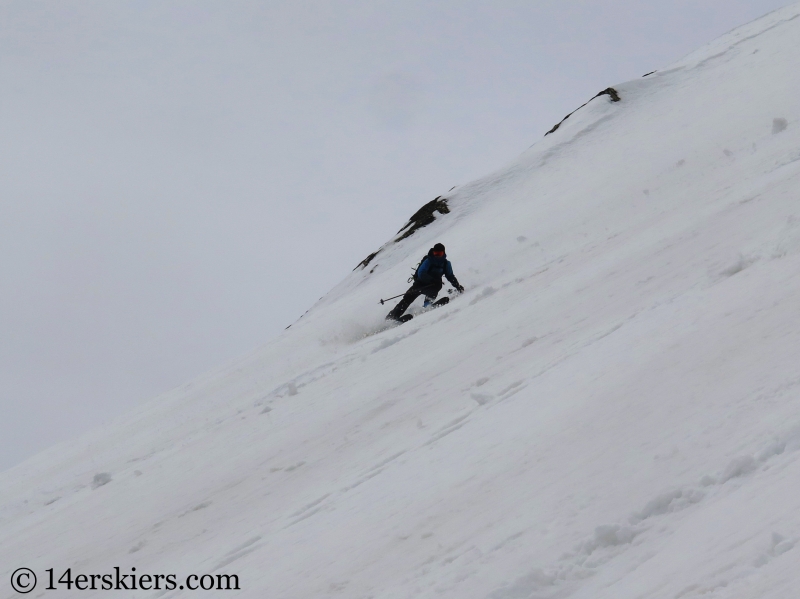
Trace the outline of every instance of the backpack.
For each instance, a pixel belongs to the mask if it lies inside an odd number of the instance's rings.
[[[428,257],[427,253],[419,262],[414,268],[414,274],[408,279],[407,283],[416,283],[418,280],[418,272],[423,263]]]

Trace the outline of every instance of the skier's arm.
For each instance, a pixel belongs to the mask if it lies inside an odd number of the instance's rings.
[[[453,272],[451,262],[448,260],[445,267],[445,276],[447,279],[459,292],[463,292],[464,290],[463,286],[460,285]]]

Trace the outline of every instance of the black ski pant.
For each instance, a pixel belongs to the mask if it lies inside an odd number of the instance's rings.
[[[421,286],[415,284],[406,292],[400,302],[390,312],[386,318],[396,319],[400,318],[417,297],[424,295],[431,300],[435,299],[443,286],[442,281],[432,283]]]

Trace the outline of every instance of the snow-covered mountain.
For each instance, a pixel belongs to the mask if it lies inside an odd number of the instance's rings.
[[[32,596],[87,597],[107,591],[47,590],[48,570],[85,574],[175,574],[179,584],[190,574],[237,574],[241,589],[211,595],[278,599],[447,597],[461,599],[588,598],[796,598],[800,584],[800,70],[800,4],[794,4],[730,33],[665,69],[613,87],[582,106],[507,168],[443,194],[284,333],[261,350],[159,398],[110,427],[43,453],[0,476],[0,568],[4,597],[16,596],[7,580],[18,567],[29,567],[40,579]],[[379,299],[405,291],[410,270],[436,240],[444,243],[466,293],[439,310],[422,312],[406,325],[387,327]],[[129,590],[124,597],[178,597],[192,593],[176,590]]]

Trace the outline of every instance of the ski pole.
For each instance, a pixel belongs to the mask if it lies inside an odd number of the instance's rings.
[[[385,299],[381,299],[380,302],[382,306],[385,302],[401,297],[405,294],[401,294]]]

